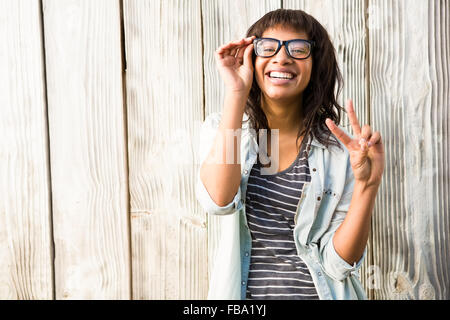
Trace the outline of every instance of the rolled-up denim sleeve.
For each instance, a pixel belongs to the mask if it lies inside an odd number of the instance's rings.
[[[341,281],[345,279],[352,273],[357,272],[360,268],[365,258],[367,250],[367,245],[360,260],[352,265],[350,264],[341,257],[339,255],[336,251],[333,242],[333,238],[337,229],[344,219],[338,218],[344,213],[336,211],[335,213],[336,217],[336,220],[333,220],[327,233],[327,234],[321,239],[325,241],[323,245],[320,249],[321,253],[322,265],[326,273],[332,278],[336,280]],[[345,212],[344,217],[345,219]]]
[[[201,206],[208,214],[221,215],[231,214],[241,209],[243,203],[241,200],[241,188],[239,187],[236,194],[231,202],[224,206],[217,205],[211,197],[200,178],[200,171],[198,168],[195,190],[196,197]],[[210,151],[214,142],[220,123],[220,113],[211,113],[202,124],[200,137],[199,150],[200,168]]]
[[[343,192],[334,212],[329,228],[322,237],[320,243],[321,262],[325,272],[332,278],[336,280],[341,281],[348,277],[350,274],[358,271],[365,258],[367,250],[367,245],[360,260],[351,265],[341,257],[339,255],[336,251],[333,242],[333,238],[337,229],[344,220],[349,209],[352,198],[354,186],[354,177],[349,160],[347,161],[346,180]]]

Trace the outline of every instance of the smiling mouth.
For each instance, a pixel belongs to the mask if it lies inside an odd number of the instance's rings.
[[[278,79],[290,80],[297,76],[296,75],[292,73],[287,72],[283,72],[273,71],[271,73],[270,71],[267,75],[269,78]]]

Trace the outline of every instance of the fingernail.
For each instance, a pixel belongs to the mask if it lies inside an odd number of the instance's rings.
[[[366,141],[366,139],[362,138],[361,138],[359,142],[360,145],[364,144]]]

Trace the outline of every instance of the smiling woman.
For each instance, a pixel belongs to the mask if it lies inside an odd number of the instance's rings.
[[[290,58],[287,50],[279,50],[276,55],[271,58],[260,58],[256,51],[252,58],[255,68],[255,76],[256,82],[253,82],[249,95],[246,107],[246,111],[252,125],[256,130],[270,127],[270,119],[260,106],[264,104],[264,82],[267,71],[271,71],[270,68],[278,68],[282,70],[290,70],[297,79],[294,86],[289,86],[301,94],[295,104],[303,114],[295,118],[297,123],[302,125],[298,130],[298,139],[312,131],[318,140],[324,145],[333,144],[338,145],[337,141],[329,141],[330,133],[324,122],[327,117],[338,123],[341,119],[340,112],[343,108],[335,101],[342,88],[343,82],[341,73],[338,67],[334,48],[325,29],[315,18],[300,10],[277,10],[267,14],[247,30],[247,36],[254,36],[264,38],[269,37],[281,40],[299,39],[314,40],[314,45],[309,48],[309,55],[298,59]],[[268,65],[269,70],[258,72],[258,66],[264,67]],[[272,84],[284,84],[278,83],[272,78]],[[284,34],[285,38],[280,38],[280,33]],[[287,59],[288,61],[276,61],[280,59]],[[336,95],[333,91],[337,85]]]
[[[326,31],[316,19],[300,10],[279,9],[268,13],[249,28],[246,38],[221,46],[216,52],[217,67],[225,83],[226,91],[223,112],[209,115],[203,127],[209,138],[201,147],[201,165],[196,188],[197,199],[209,214],[231,215],[224,228],[210,282],[209,299],[366,299],[365,294],[358,277],[358,270],[364,258],[372,210],[384,167],[384,149],[379,132],[373,132],[367,124],[361,128],[354,112],[352,102],[348,102],[347,110],[356,138],[349,137],[339,126],[341,108],[335,100],[343,83],[335,55],[335,51]],[[277,169],[274,174],[267,174],[256,152],[260,155],[267,153]],[[258,144],[255,137],[265,130],[277,137]],[[228,152],[235,154],[240,151],[236,164],[224,160]],[[237,144],[226,141],[230,130],[237,139]]]

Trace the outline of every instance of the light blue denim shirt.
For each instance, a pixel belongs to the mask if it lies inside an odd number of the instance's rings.
[[[335,232],[344,219],[349,208],[354,188],[354,178],[347,149],[342,145],[343,151],[332,145],[328,149],[313,138],[308,158],[311,175],[311,182],[306,184],[298,204],[295,218],[294,237],[298,255],[305,262],[309,269],[320,299],[367,299],[359,278],[359,269],[366,254],[367,246],[361,259],[352,266],[340,257],[335,250],[332,239]],[[246,221],[245,198],[250,171],[258,156],[258,147],[255,131],[249,129],[249,122],[243,122],[240,148],[241,180],[239,188],[233,200],[225,206],[218,206],[212,199],[201,180],[198,172],[196,184],[196,198],[208,214],[221,215],[222,223],[222,231],[210,279],[208,299],[245,300],[250,261],[251,245],[251,235]],[[200,163],[204,162],[212,146],[220,123],[221,113],[211,113],[202,124],[199,153]],[[244,114],[243,121],[249,118]]]

